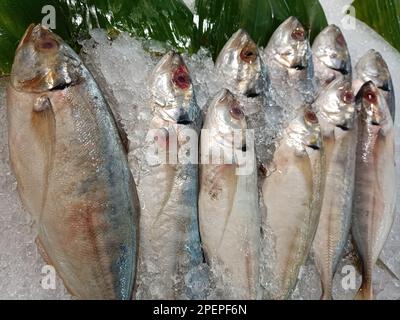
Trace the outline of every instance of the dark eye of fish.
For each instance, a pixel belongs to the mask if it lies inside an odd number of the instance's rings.
[[[369,89],[370,90],[365,91],[364,95],[364,99],[369,103],[372,104],[376,104],[377,102],[377,95],[373,91]]]
[[[336,39],[337,44],[342,47],[343,47],[347,44],[346,43],[344,36],[341,34],[339,34]]]
[[[257,59],[257,55],[253,47],[254,46],[249,45],[245,47],[244,47],[241,52],[240,55],[241,60],[245,61],[247,63],[253,63]]]
[[[44,38],[39,41],[36,46],[39,50],[46,51],[47,51],[58,48],[58,44],[55,40],[48,38]]]
[[[306,121],[313,124],[317,124],[318,123],[318,119],[316,114],[311,110],[307,109],[304,116]]]
[[[174,84],[178,86],[180,89],[185,90],[189,88],[190,86],[190,79],[187,68],[186,67],[181,65],[175,70],[173,76],[173,80]]]
[[[244,118],[244,113],[240,107],[238,106],[234,106],[230,109],[230,113],[232,117],[238,120],[240,120]]]
[[[354,96],[352,91],[350,90],[346,90],[342,92],[341,99],[344,103],[349,104],[351,104],[354,100]]]
[[[305,30],[301,28],[297,28],[294,30],[293,31],[291,35],[292,39],[296,40],[297,41],[304,41],[305,39]]]

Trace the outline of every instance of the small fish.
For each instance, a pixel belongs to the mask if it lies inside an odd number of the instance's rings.
[[[341,258],[349,235],[351,222],[355,172],[355,165],[357,137],[357,124],[355,120],[356,111],[355,102],[351,81],[346,80],[342,77],[335,80],[321,93],[314,104],[314,108],[317,112],[321,129],[325,152],[326,166],[326,173],[323,199],[320,219],[313,245],[314,259],[321,278],[322,288],[322,299],[327,300],[332,298],[332,281],[337,265]]]
[[[361,88],[364,83],[371,81],[376,85],[383,95],[389,108],[391,116],[392,121],[395,122],[395,113],[396,109],[394,88],[393,86],[391,74],[387,64],[380,53],[372,49],[371,49],[360,59],[355,68],[355,72],[354,83],[353,85],[356,93]]]
[[[333,81],[339,78],[343,78],[351,81],[352,75],[352,68],[350,55],[345,38],[339,27],[335,25],[329,25],[315,39],[312,47],[315,78],[317,86],[320,92]]]
[[[355,299],[373,299],[372,276],[374,267],[382,250],[393,224],[396,195],[396,177],[395,150],[394,140],[395,132],[388,105],[383,94],[373,82],[367,82],[361,88],[357,96],[357,102],[360,112],[358,119],[359,129],[356,158],[355,189],[354,193],[352,235],[363,266],[362,275],[362,284]]]
[[[38,234],[37,241],[47,263],[53,265],[71,294],[82,299],[131,299],[136,270],[137,222],[140,208],[133,179],[128,164],[126,154],[116,122],[97,84],[76,53],[59,37],[41,25],[31,25],[27,30],[17,49],[11,73],[11,81],[7,95],[10,155],[12,166],[18,182],[18,190],[23,202],[35,220]]]
[[[250,143],[245,137],[247,127],[244,110],[240,105],[238,100],[229,90],[222,90],[212,100],[209,106],[201,136],[201,154],[202,162],[200,174],[199,217],[202,243],[206,259],[218,280],[219,288],[223,288],[222,299],[256,299],[259,289],[260,217],[258,203],[257,174],[255,168],[254,143]],[[215,155],[219,155],[220,149],[225,159],[216,158]],[[244,160],[241,155],[247,155]],[[211,159],[205,155],[211,155]]]
[[[151,155],[151,148],[156,147],[160,155],[166,155],[154,160],[148,156],[145,160],[145,165],[139,181],[138,187],[142,208],[140,227],[139,262],[136,295],[138,299],[192,299],[199,298],[191,289],[189,284],[185,280],[188,273],[203,262],[203,256],[199,237],[197,204],[198,200],[198,139],[201,122],[201,114],[194,95],[193,87],[188,70],[181,56],[174,52],[169,52],[162,58],[153,71],[149,79],[149,88],[151,92],[151,106],[153,110],[153,117],[149,126],[149,132],[146,143],[146,156]],[[189,153],[190,155],[186,162],[181,159]]]
[[[270,241],[263,242],[263,252],[269,252],[264,267],[270,272],[265,272],[266,277],[262,279],[263,295],[265,299],[288,299],[296,284],[300,268],[308,257],[317,227],[319,219],[323,194],[324,162],[323,144],[320,126],[316,115],[308,105],[298,110],[297,117],[293,119],[283,133],[282,138],[276,150],[269,174],[263,185],[263,193],[267,214],[263,228],[264,232],[269,234]]]
[[[313,67],[312,54],[307,33],[302,24],[294,17],[290,17],[278,27],[270,39],[268,44],[264,51],[264,61],[267,67],[268,74],[273,92],[273,98],[277,104],[295,116],[297,109],[306,103],[312,103],[314,99],[314,89],[313,78],[314,72]]]

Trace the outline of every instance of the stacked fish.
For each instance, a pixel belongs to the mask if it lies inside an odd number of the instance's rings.
[[[7,96],[10,157],[22,202],[34,219],[37,232],[37,244],[45,260],[55,267],[71,294],[81,299],[205,299],[210,297],[228,299],[288,299],[295,287],[301,267],[311,253],[321,277],[322,299],[332,299],[332,280],[350,234],[362,263],[362,284],[356,299],[373,299],[372,272],[393,224],[396,193],[394,149],[394,125],[395,107],[393,87],[388,67],[379,53],[371,50],[357,64],[354,75],[346,42],[339,28],[332,25],[323,30],[311,46],[305,29],[296,18],[290,17],[274,32],[266,49],[260,50],[244,29],[236,32],[221,51],[215,66],[224,81],[224,86],[202,109],[198,106],[188,68],[179,53],[170,52],[161,59],[149,77],[151,119],[146,140],[140,181],[134,181],[127,159],[128,145],[125,132],[94,79],[77,54],[59,37],[41,25],[30,25],[17,49]],[[195,284],[207,283],[207,289]]]

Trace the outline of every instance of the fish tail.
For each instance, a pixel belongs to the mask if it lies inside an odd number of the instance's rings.
[[[371,277],[365,278],[367,277],[363,277],[363,281],[361,286],[359,290],[354,299],[357,300],[373,300],[373,293],[372,282]]]
[[[332,280],[330,279],[327,281],[322,281],[322,294],[320,298],[320,300],[332,300]]]

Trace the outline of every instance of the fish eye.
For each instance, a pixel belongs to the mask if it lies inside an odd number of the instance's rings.
[[[305,121],[312,124],[317,124],[318,122],[318,118],[316,114],[312,110],[308,109],[306,109],[304,116]]]
[[[55,40],[48,37],[47,37],[39,40],[36,46],[39,50],[44,51],[50,51],[58,48],[58,44]]]
[[[257,58],[257,54],[255,49],[250,47],[251,46],[245,46],[247,47],[243,48],[240,54],[240,59],[248,63],[254,63]]]
[[[190,79],[187,68],[185,66],[181,65],[174,71],[173,76],[173,80],[172,78],[173,83],[181,89],[184,90],[188,89],[190,86]]]
[[[344,90],[341,95],[341,99],[345,104],[349,104],[353,103],[354,99],[354,95],[352,91],[347,89],[348,90]]]
[[[366,101],[371,104],[376,104],[377,102],[377,96],[375,92],[370,89],[369,89],[364,92],[363,96]]]
[[[243,111],[239,105],[236,105],[232,106],[230,110],[229,109],[230,114],[233,118],[237,120],[241,120],[244,119],[245,116]]]
[[[342,47],[344,47],[346,45],[346,41],[343,35],[344,34],[339,34],[336,39],[337,44]]]
[[[296,40],[297,41],[304,41],[305,39],[305,30],[302,28],[297,28],[294,30],[293,31],[291,35],[292,39]]]

